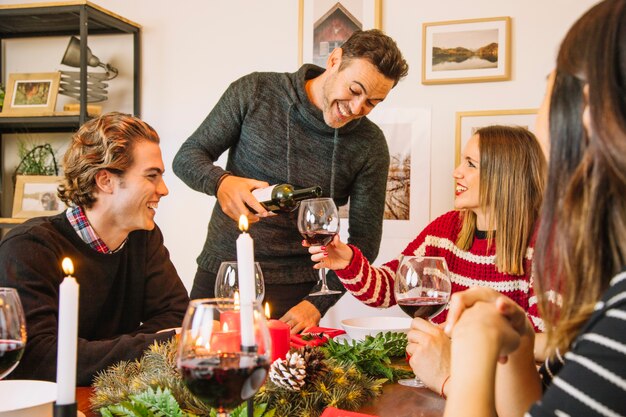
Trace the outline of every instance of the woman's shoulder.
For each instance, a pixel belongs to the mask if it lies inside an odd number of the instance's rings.
[[[433,232],[436,231],[458,231],[462,218],[462,212],[457,210],[453,210],[439,216],[426,226],[425,231]]]

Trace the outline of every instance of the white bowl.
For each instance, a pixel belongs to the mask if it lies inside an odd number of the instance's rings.
[[[408,333],[412,319],[408,317],[361,317],[359,318],[355,318],[345,319],[341,321],[341,325],[351,339],[356,340],[364,340],[366,335],[370,335],[374,336],[379,333],[392,331],[393,332],[399,332]]]
[[[56,387],[56,383],[46,381],[28,380],[8,380],[4,381],[0,381],[0,417],[52,417],[53,413],[53,403],[56,399],[57,392]]]

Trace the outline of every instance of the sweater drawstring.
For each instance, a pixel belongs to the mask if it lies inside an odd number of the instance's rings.
[[[330,189],[330,198],[334,198],[335,175],[335,158],[337,146],[338,138],[338,129],[335,129],[334,132],[333,145],[333,149],[331,162],[331,166]]]
[[[287,175],[287,183],[291,183],[290,167],[291,141],[290,130],[291,124],[291,120],[290,115],[293,107],[294,107],[293,101],[289,106],[287,113],[287,153],[286,157]]]

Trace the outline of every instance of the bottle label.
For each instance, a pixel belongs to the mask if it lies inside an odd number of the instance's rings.
[[[272,200],[272,193],[273,189],[277,186],[273,185],[268,187],[256,189],[251,192],[254,197],[260,202],[264,202]]]

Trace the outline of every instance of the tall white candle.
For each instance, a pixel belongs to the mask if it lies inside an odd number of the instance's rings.
[[[254,245],[251,236],[247,233],[248,223],[246,215],[241,215],[239,221],[239,227],[242,232],[237,241],[238,285],[239,283],[240,309],[241,331],[242,345],[245,347],[251,347],[255,346],[254,338],[253,319],[253,302],[255,298],[254,265]]]
[[[66,276],[60,286],[59,291],[58,345],[57,356],[57,405],[65,405],[75,403],[77,349],[78,319],[79,286],[75,278],[71,276],[74,270],[71,260],[65,257],[62,262],[62,266]]]

